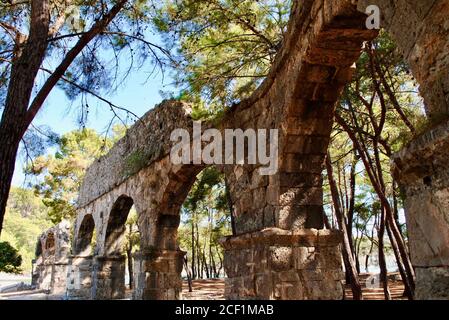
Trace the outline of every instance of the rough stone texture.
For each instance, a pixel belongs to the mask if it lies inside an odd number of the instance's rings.
[[[420,86],[420,93],[424,98],[427,112],[430,116],[438,119],[444,115],[449,115],[449,28],[449,0],[444,0],[358,0],[359,10],[364,11],[368,5],[378,5],[382,15],[382,24],[393,37],[404,56],[407,60]]]
[[[39,237],[36,250],[37,257],[35,262],[34,273],[32,276],[32,283],[39,289],[47,290],[54,294],[64,293],[66,291],[66,287],[68,264],[68,256],[70,249],[70,224],[68,221],[64,221],[45,232]]]
[[[449,283],[447,279],[447,271],[449,267],[449,172],[448,168],[449,150],[449,122],[446,122],[424,134],[394,156],[392,160],[392,172],[401,186],[406,198],[404,204],[407,221],[407,225],[409,236],[409,244],[412,262],[416,270],[416,298],[422,299],[449,298]]]
[[[421,300],[449,300],[449,267],[432,267],[424,268],[416,267],[416,290],[415,295],[416,299]]]
[[[341,258],[340,245],[342,234],[336,231],[310,229],[291,232],[275,228],[269,228],[261,231],[235,237],[231,237],[221,240],[225,250],[224,266],[227,275],[225,296],[229,299],[277,299],[288,300],[311,299],[342,299],[344,273],[341,266]]]
[[[225,241],[227,271],[231,274],[226,288],[228,297],[288,299],[341,298],[341,262],[338,258],[338,243],[331,234],[323,237],[308,236],[323,228],[322,178],[321,174],[332,128],[335,106],[344,87],[350,80],[363,43],[376,37],[377,31],[365,28],[366,15],[357,10],[369,4],[379,4],[383,13],[385,26],[393,34],[419,81],[429,115],[437,118],[448,113],[448,0],[432,1],[383,1],[327,0],[302,1],[296,0],[282,47],[267,78],[250,98],[229,109],[220,123],[203,123],[203,128],[279,129],[279,170],[274,176],[261,176],[257,170],[261,165],[232,165],[220,166],[227,179],[236,222],[236,236]],[[76,255],[88,255],[94,228],[97,236],[94,257],[107,257],[120,255],[124,226],[130,207],[134,205],[137,211],[142,253],[136,256],[135,267],[136,288],[134,294],[135,299],[178,299],[180,290],[181,253],[176,246],[180,209],[198,173],[207,166],[202,164],[173,165],[168,156],[173,143],[168,139],[173,129],[183,128],[193,132],[189,106],[179,101],[165,101],[145,115],[109,153],[94,163],[88,170],[80,192],[72,252]],[[437,249],[438,256],[445,262],[447,249],[446,232],[421,235],[419,230],[424,220],[417,210],[423,209],[434,227],[444,229],[447,224],[447,171],[443,161],[440,169],[435,169],[436,162],[448,157],[437,148],[432,155],[431,173],[406,186],[408,197],[406,208],[415,267],[438,267],[428,263],[429,250]],[[95,298],[113,298],[112,289],[121,273],[123,262],[106,262],[98,258],[94,264],[92,293]],[[405,167],[414,160],[415,152],[411,161],[406,160],[407,151],[395,160],[404,159],[398,166],[398,179],[403,186],[414,175],[421,177],[422,166],[409,170]],[[267,273],[262,275],[258,272],[240,273],[257,260],[254,256],[266,259]],[[260,231],[266,228],[292,234],[274,237]],[[432,133],[427,145],[438,144]],[[247,236],[260,238],[261,243],[252,243]],[[234,258],[238,262],[236,272],[231,262]],[[430,277],[439,274],[432,271],[422,277]],[[419,238],[425,239],[423,247],[419,248]],[[416,263],[421,257],[424,262],[422,266]]]
[[[392,167],[393,174],[403,190],[405,197],[405,209],[412,263],[416,271],[416,298],[423,299],[448,298],[449,286],[447,279],[447,270],[449,262],[449,169],[447,160],[449,155],[449,122],[444,122],[438,126],[431,129],[411,143],[399,153],[393,156]],[[426,110],[431,122],[438,123],[449,116],[449,0],[399,0],[395,1],[383,0],[360,0],[358,4],[359,9],[364,11],[367,5],[376,4],[381,8],[383,26],[390,32],[410,66],[420,86],[420,92],[424,99]]]
[[[125,264],[126,256],[122,255],[118,256],[109,256],[105,257],[99,256],[94,257],[92,278],[92,299],[101,300],[121,299],[125,298]]]
[[[182,288],[181,274],[183,266],[183,259],[185,252],[178,250],[171,251],[169,250],[152,250],[144,253],[140,251],[134,255],[134,276],[136,288],[133,292],[133,299],[138,300],[175,300],[180,299]]]
[[[91,299],[92,295],[92,283],[93,261],[93,256],[69,256],[69,266],[67,276],[67,290],[66,295],[68,299],[75,300],[87,300]]]
[[[294,230],[309,228],[323,228],[322,188],[321,174],[332,128],[334,109],[340,94],[345,85],[351,78],[353,70],[352,66],[360,54],[362,42],[374,38],[378,31],[366,30],[365,25],[366,16],[358,12],[349,1],[308,1],[295,3],[292,9],[292,16],[284,43],[266,80],[249,99],[235,106],[224,121],[225,128],[243,128],[279,129],[279,172],[271,177],[260,176],[257,170],[259,166],[237,166],[224,168],[229,184],[236,217],[237,234],[255,231],[270,227]]]
[[[220,166],[228,181],[235,214],[237,236],[246,233],[259,231],[265,228],[278,228],[297,231],[313,228],[323,228],[322,188],[321,173],[330,135],[335,105],[344,86],[351,78],[354,63],[360,55],[362,43],[375,37],[378,32],[365,29],[366,16],[358,11],[351,1],[314,0],[305,2],[295,1],[284,43],[267,78],[251,97],[227,111],[220,123],[203,123],[202,130],[213,126],[222,131],[227,128],[252,129],[279,129],[279,171],[273,176],[261,176],[258,171],[259,165],[232,165]],[[145,115],[110,152],[92,165],[88,170],[80,192],[78,215],[76,223],[73,250],[77,254],[85,252],[94,227],[97,235],[94,256],[105,256],[119,254],[123,227],[130,207],[133,203],[138,214],[142,254],[135,257],[136,286],[134,299],[179,299],[180,286],[181,256],[177,246],[177,232],[180,209],[198,173],[205,168],[204,164],[173,165],[168,156],[172,145],[168,138],[173,129],[183,128],[191,132],[193,126],[188,105],[175,101],[165,101]],[[322,298],[340,298],[336,285],[340,278],[340,269],[332,265],[326,274],[323,262],[335,263],[331,258],[321,262],[321,272],[313,276],[315,280],[304,286],[308,291],[295,297],[314,298],[323,293]],[[94,297],[111,298],[110,284],[96,286]],[[308,281],[309,272],[300,271],[301,282]],[[282,275],[264,279],[275,285]],[[106,273],[102,280],[93,279],[93,283],[105,282],[110,274]],[[309,288],[309,284],[317,284],[316,292]],[[170,265],[169,269],[159,270],[161,266]],[[94,273],[94,279],[104,273]],[[257,282],[263,287],[262,279]]]

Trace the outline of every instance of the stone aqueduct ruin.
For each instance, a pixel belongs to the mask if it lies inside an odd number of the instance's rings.
[[[279,129],[279,171],[273,176],[259,176],[256,165],[226,165],[221,167],[229,183],[236,222],[236,234],[224,239],[226,280],[226,297],[234,299],[341,299],[343,274],[340,253],[341,233],[323,228],[322,172],[331,132],[335,107],[343,88],[350,80],[364,42],[375,38],[378,31],[366,29],[364,9],[371,4],[380,6],[383,26],[393,36],[418,81],[430,121],[449,117],[449,0],[444,0],[298,0],[294,2],[290,21],[283,45],[267,78],[251,97],[230,109],[216,129],[228,128]],[[65,289],[69,299],[115,299],[124,297],[125,258],[120,249],[128,213],[133,204],[137,210],[140,235],[140,251],[134,255],[135,273],[134,299],[178,299],[180,295],[183,252],[177,248],[177,230],[180,220],[180,208],[198,174],[206,165],[172,165],[169,156],[172,145],[169,138],[173,129],[182,128],[192,131],[192,120],[189,115],[189,106],[181,102],[165,101],[145,115],[111,150],[88,169],[78,200],[78,214],[74,228],[71,253],[68,249],[69,230],[63,225],[50,230],[42,236],[42,251],[36,269],[35,283],[55,291]],[[406,194],[405,206],[412,262],[416,272],[416,298],[449,298],[449,122],[440,122],[392,158],[392,171]],[[96,245],[93,253],[90,248],[95,228]]]

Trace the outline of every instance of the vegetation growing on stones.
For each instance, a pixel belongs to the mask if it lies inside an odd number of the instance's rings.
[[[425,88],[422,75],[431,69],[430,81],[444,82],[430,64],[418,72],[420,59],[412,59],[411,48],[404,59],[388,32],[382,30],[378,38],[365,43],[354,76],[341,75],[358,56],[359,45],[352,51],[332,48],[333,52],[343,52],[347,66],[338,61],[319,60],[330,56],[326,47],[307,47],[312,53],[294,56],[307,59],[293,66],[308,74],[300,89],[285,83],[274,82],[272,91],[263,98],[263,109],[250,106],[246,111],[231,107],[249,97],[267,76],[276,55],[291,35],[285,32],[292,3],[305,7],[313,2],[282,1],[216,0],[151,2],[147,1],[105,1],[103,10],[99,10],[89,2],[79,2],[84,14],[86,32],[77,35],[65,34],[64,28],[51,34],[49,17],[39,25],[36,18],[45,8],[44,0],[1,9],[6,21],[2,28],[15,34],[17,39],[0,42],[4,107],[0,124],[0,146],[9,146],[0,152],[0,214],[2,218],[10,186],[13,163],[19,144],[51,89],[58,83],[71,98],[80,95],[92,96],[107,104],[113,113],[110,129],[114,120],[121,118],[116,106],[99,95],[100,89],[109,87],[113,81],[96,51],[103,45],[116,52],[129,49],[130,57],[134,57],[132,46],[138,43],[154,57],[156,64],[168,63],[178,89],[164,94],[193,103],[192,118],[220,121],[227,110],[234,111],[239,124],[256,128],[274,124],[280,117],[285,121],[278,126],[296,133],[285,137],[284,146],[280,157],[283,171],[273,178],[261,180],[249,166],[235,166],[224,175],[215,168],[188,166],[148,174],[149,184],[143,191],[129,183],[136,173],[147,168],[149,156],[144,147],[122,157],[122,179],[85,206],[90,210],[110,196],[110,201],[139,189],[141,212],[128,216],[128,222],[119,214],[109,235],[113,246],[124,234],[127,240],[123,247],[128,257],[128,270],[132,271],[132,251],[138,248],[150,253],[150,266],[155,269],[174,264],[176,271],[161,270],[173,276],[179,269],[180,248],[188,252],[183,264],[189,279],[222,277],[226,259],[218,239],[228,234],[235,237],[224,245],[237,262],[234,269],[227,268],[236,296],[240,298],[239,280],[249,296],[277,294],[272,288],[243,283],[269,260],[270,276],[296,279],[309,270],[307,265],[329,257],[333,265],[331,283],[338,284],[341,257],[334,254],[339,243],[330,230],[338,228],[343,237],[342,253],[347,283],[351,288],[354,299],[363,299],[361,274],[372,268],[371,258],[377,257],[384,299],[392,299],[388,278],[391,257],[404,285],[404,297],[415,298],[418,278],[411,257],[412,234],[406,229],[423,227],[417,216],[406,227],[404,212],[406,194],[414,199],[408,207],[428,209],[436,201],[443,204],[447,190],[447,168],[443,164],[448,143],[439,141],[431,165],[411,164],[425,158],[408,155],[409,161],[394,163],[396,171],[405,170],[411,177],[402,178],[390,172],[391,158],[426,132],[447,120],[447,115],[433,112],[429,122],[411,67]],[[27,171],[37,177],[36,194],[47,208],[32,207],[43,214],[30,214],[26,205],[13,198],[24,190],[12,190],[3,236],[15,246],[28,249],[18,231],[25,221],[58,222],[63,218],[75,216],[75,203],[82,177],[88,165],[110,148],[115,138],[102,138],[91,129],[68,133],[60,139],[51,135],[47,142],[58,150],[55,154],[34,156]],[[54,51],[63,55],[61,68],[43,72],[52,74],[34,98],[31,91],[43,60]],[[297,236],[312,243],[326,233],[327,248],[316,254],[314,247],[283,247],[269,240]],[[318,35],[341,45],[341,30],[330,24],[325,26],[318,25]],[[165,48],[147,42],[140,23],[153,26],[162,38]],[[158,297],[176,297],[179,284],[176,277],[171,287],[150,291]],[[242,247],[266,232],[268,248]],[[31,18],[29,39],[20,36],[24,20],[19,11]],[[336,106],[335,123],[331,129],[339,82],[349,82]],[[360,14],[348,17],[343,15],[330,16],[340,23],[362,18]],[[427,210],[434,222],[446,214],[443,209]],[[437,88],[426,92],[447,100],[447,90]],[[28,61],[27,49],[38,51],[39,61]],[[363,37],[352,29],[343,29],[350,40]],[[73,55],[65,53],[71,46],[59,42],[73,37]],[[82,107],[81,126],[89,108],[87,101]],[[327,289],[332,297],[338,297],[340,288]],[[133,201],[123,201],[115,208],[120,211]],[[167,56],[163,62],[155,53],[156,49]],[[433,200],[426,208],[420,197]],[[274,282],[264,276],[261,281],[265,284]],[[25,84],[26,90],[17,90],[18,84]],[[94,212],[102,222],[104,213]],[[123,32],[129,27],[134,31],[131,35]],[[325,117],[329,116],[328,127],[323,126]],[[154,153],[160,152],[162,145],[156,145]],[[35,31],[37,47],[32,41]],[[409,178],[414,184],[403,184]],[[251,266],[242,262],[257,262]],[[309,281],[301,279],[306,287]]]
[[[133,175],[143,169],[147,163],[148,159],[148,157],[144,151],[140,150],[136,150],[127,156],[125,162],[123,166],[123,175],[124,177],[128,177]]]

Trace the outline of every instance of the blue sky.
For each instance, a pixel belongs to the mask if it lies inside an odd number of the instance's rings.
[[[149,59],[145,66],[138,70],[134,70],[127,78],[124,84],[112,95],[101,95],[116,105],[126,108],[139,116],[141,116],[163,100],[159,91],[173,90],[171,84],[173,80],[169,75],[169,71],[167,69],[164,75],[159,71],[155,71],[149,78],[148,70],[153,70]],[[38,114],[33,123],[36,126],[44,125],[49,126],[52,130],[60,135],[73,130],[81,128],[77,119],[80,103],[78,100],[73,102],[69,100],[61,89],[55,88],[51,93],[42,109]],[[89,103],[90,109],[88,122],[86,127],[92,128],[100,132],[105,132],[112,115],[107,104],[98,101],[96,98],[89,96]],[[19,155],[16,162],[16,166],[13,181],[13,186],[24,186],[25,177],[23,173],[23,169],[24,159],[23,155]]]

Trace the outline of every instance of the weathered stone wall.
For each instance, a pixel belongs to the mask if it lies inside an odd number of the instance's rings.
[[[69,265],[67,273],[67,288],[66,295],[68,299],[75,300],[86,300],[91,299],[92,295],[92,284],[93,262],[93,256],[70,256],[69,261]]]
[[[70,250],[70,223],[67,221],[63,221],[54,227],[49,229],[39,237],[38,246],[41,246],[35,251],[41,254],[37,257],[34,269],[33,282],[38,289],[48,290],[52,293],[58,294],[66,292],[66,286],[68,266],[68,257]]]
[[[136,253],[134,256],[134,269],[135,289],[133,292],[133,299],[140,300],[176,300],[181,298],[182,284],[180,275],[183,268],[183,259],[185,252],[178,250],[153,250],[149,251]]]
[[[435,118],[448,113],[447,94],[447,18],[447,1],[351,1],[316,0],[312,1],[295,1],[283,45],[267,78],[251,97],[229,110],[218,128],[263,129],[279,129],[279,170],[274,176],[259,175],[258,165],[221,166],[229,183],[236,221],[236,236],[225,241],[226,269],[230,278],[227,283],[227,296],[238,298],[308,299],[325,298],[341,299],[341,262],[336,238],[331,235],[320,237],[320,232],[312,229],[323,229],[322,179],[321,174],[331,131],[335,106],[345,84],[350,81],[354,63],[359,56],[363,42],[375,38],[377,31],[365,28],[366,16],[358,11],[356,6],[363,11],[368,4],[379,4],[388,30],[393,34],[419,81],[429,114]],[[112,150],[89,168],[80,193],[78,215],[75,227],[74,253],[80,253],[90,232],[86,232],[85,218],[91,216],[97,231],[96,247],[92,264],[91,290],[93,298],[118,298],[121,294],[114,294],[115,288],[122,288],[122,261],[114,261],[121,235],[120,221],[125,221],[129,208],[121,202],[130,198],[129,204],[134,204],[139,216],[138,224],[141,235],[141,252],[137,253],[135,262],[136,284],[134,299],[177,299],[180,292],[181,253],[177,246],[177,231],[180,209],[198,173],[205,168],[204,164],[173,165],[168,158],[172,145],[169,139],[171,131],[182,127],[192,133],[192,122],[187,105],[177,101],[166,101],[144,116]],[[425,199],[431,199],[436,191],[442,191],[440,213],[445,211],[443,178],[434,180],[438,175],[445,176],[444,169],[432,171],[430,180],[440,181]],[[428,187],[428,178],[421,185],[420,178],[411,184],[407,192],[411,198],[406,205],[408,211],[420,202],[414,202],[412,189],[423,195],[424,185]],[[266,259],[266,274],[255,270],[243,277],[243,270],[256,261],[254,257]],[[444,273],[438,265],[424,265],[432,272],[420,277],[424,269],[417,272],[418,279]],[[290,236],[274,237],[260,231],[267,228],[288,232]],[[407,213],[409,223],[413,225],[417,214]],[[404,181],[403,168],[399,166],[399,181]],[[261,239],[260,243],[248,242],[248,238]],[[421,253],[413,248],[416,262]],[[309,233],[319,238],[310,240]],[[213,124],[203,124],[203,130]],[[411,247],[416,242],[411,235]]]
[[[312,228],[323,229],[322,186],[321,173],[330,135],[335,104],[344,86],[352,77],[352,65],[360,55],[363,41],[372,39],[378,32],[365,29],[365,16],[356,10],[356,6],[349,1],[316,0],[303,2],[296,0],[283,46],[268,77],[250,98],[228,110],[217,129],[279,129],[279,156],[276,160],[279,166],[277,173],[270,176],[261,175],[258,171],[259,165],[228,165],[219,167],[225,172],[229,186],[236,219],[236,235],[258,233],[265,228],[277,228],[298,232]],[[120,224],[116,223],[117,208],[124,198],[131,199],[139,216],[138,223],[141,236],[141,252],[137,253],[135,262],[136,284],[134,299],[160,298],[169,299],[179,298],[182,255],[177,246],[177,232],[180,209],[198,173],[205,168],[204,164],[173,165],[169,158],[172,143],[168,140],[173,129],[183,128],[192,133],[192,120],[189,115],[189,107],[181,102],[166,101],[145,115],[112,150],[89,168],[80,193],[78,215],[75,227],[75,241],[74,250],[77,255],[84,243],[86,217],[92,216],[97,232],[95,255],[107,260],[112,258],[121,236]],[[318,247],[329,247],[320,262],[322,270],[329,262],[329,274],[317,271],[312,281],[304,284],[302,293],[292,293],[291,298],[316,298],[320,295],[329,298],[341,298],[341,262],[332,258],[331,252],[338,256],[338,246],[332,242]],[[94,298],[118,298],[110,292],[122,285],[120,267],[111,265],[107,272],[94,258],[93,265],[92,293]],[[247,249],[268,255],[271,247],[287,248],[277,243]],[[261,278],[275,285],[282,278],[273,268],[271,277]],[[300,269],[291,269],[298,277],[311,276],[311,272]],[[119,218],[125,221],[129,208],[119,211]],[[232,296],[236,288],[229,282],[228,297]],[[234,256],[236,251],[225,251],[225,257]],[[302,248],[302,244],[293,242],[287,246]],[[230,258],[226,258],[228,271],[232,269]],[[203,124],[203,130],[214,124]],[[314,293],[311,284],[318,286]],[[111,234],[111,220],[115,225]],[[250,298],[240,293],[239,298]],[[275,293],[269,298],[280,298]],[[115,239],[108,239],[112,233]],[[239,264],[246,261],[235,260]],[[312,251],[320,248],[308,248]]]
[[[176,101],[164,101],[153,109],[148,112],[130,128],[125,136],[117,142],[108,154],[98,159],[89,168],[86,173],[77,203],[79,207],[83,207],[87,205],[92,201],[113,190],[144,168],[158,161],[168,155],[173,144],[170,140],[170,135],[173,130],[180,128],[185,128],[191,132],[192,130],[192,120],[190,116],[191,111],[190,106],[184,103]]]
[[[302,300],[307,299],[320,300],[342,299],[344,273],[341,268],[341,259],[340,244],[343,236],[337,231],[308,229],[295,231],[288,231],[276,228],[268,228],[259,232],[223,239],[222,244],[226,251],[224,265],[227,276],[225,296],[231,299],[255,299]]]
[[[126,257],[123,255],[116,255],[112,256],[94,256],[92,279],[92,299],[98,300],[125,299],[125,263]]]
[[[449,165],[447,161],[449,154],[449,138],[448,131],[449,123],[445,121],[449,116],[449,0],[359,0],[358,7],[363,12],[368,5],[378,5],[381,11],[382,25],[392,36],[411,69],[420,86],[420,92],[423,97],[430,123],[434,124],[433,128],[412,142],[392,158],[392,170],[405,195],[405,209],[412,263],[416,272],[416,290],[415,294],[417,299],[449,299],[449,198]]]
[[[378,5],[381,11],[382,25],[393,37],[404,57],[408,62],[420,86],[420,93],[424,98],[427,112],[429,116],[437,120],[444,116],[449,115],[449,27],[449,0],[359,0],[358,5],[360,10],[364,12],[368,5]]]
[[[449,122],[445,122],[421,136],[392,158],[392,170],[395,177],[402,187],[405,197],[405,209],[409,239],[409,244],[412,262],[416,272],[416,299],[449,299],[449,171],[448,167],[449,151]]]
[[[260,176],[257,171],[258,166],[237,166],[224,168],[230,182],[231,195],[235,208],[237,234],[260,230],[266,227],[275,227],[291,230],[297,230],[307,228],[323,228],[322,183],[321,175],[331,132],[335,107],[342,89],[350,80],[354,70],[352,66],[360,55],[363,41],[374,39],[377,34],[377,30],[367,30],[365,26],[366,16],[357,11],[351,1],[317,1],[294,2],[290,21],[284,43],[266,80],[249,99],[235,106],[225,122],[225,127],[236,128],[279,129],[279,169],[276,175],[268,176]]]

